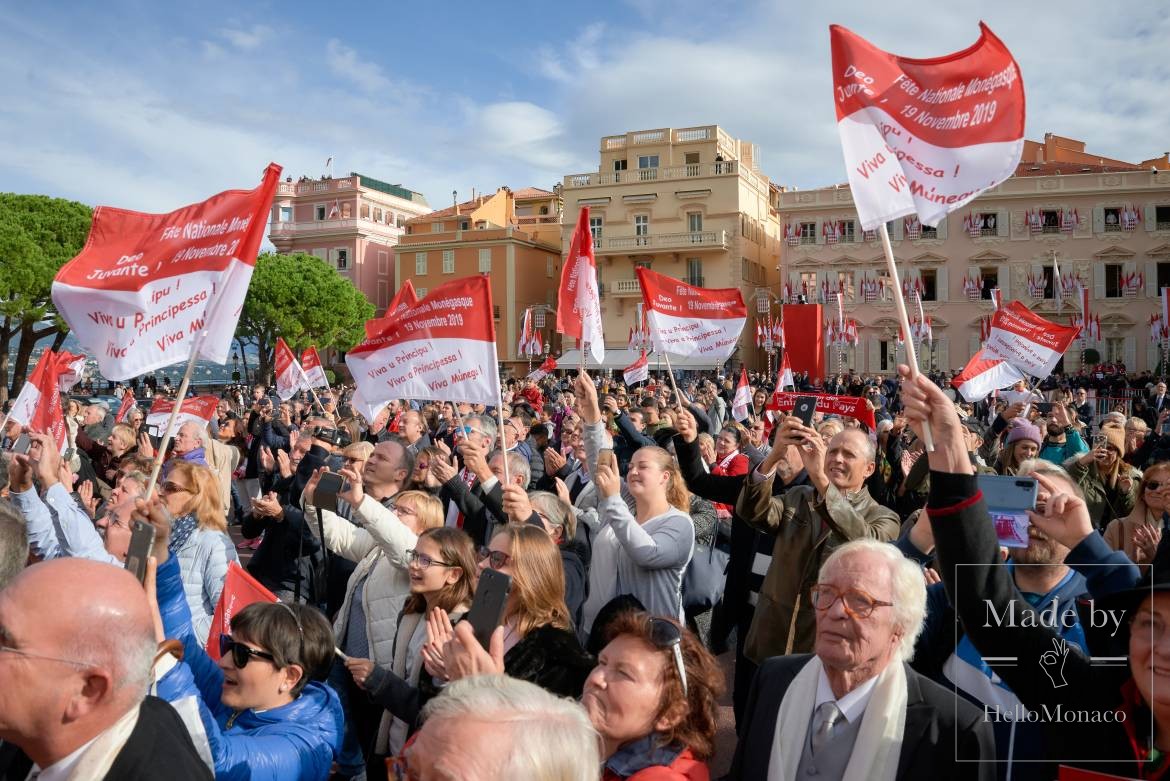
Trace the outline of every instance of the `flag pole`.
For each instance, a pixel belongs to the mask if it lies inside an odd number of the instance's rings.
[[[665,354],[665,358],[667,366],[667,371],[670,379],[671,385],[677,400],[678,406],[682,407],[683,399],[682,395],[679,391],[669,357],[669,353],[664,352]]]
[[[504,425],[502,393],[502,389],[497,389],[497,415],[499,423],[500,447],[502,454],[502,461],[504,477],[503,481],[502,488],[507,487],[510,483],[508,459],[508,452],[504,432]]]
[[[154,489],[161,470],[167,447],[173,436],[175,424],[188,388],[190,380],[206,331],[206,330],[200,332],[198,339],[194,345],[183,376],[176,394],[176,400],[167,424],[164,435],[156,452],[155,462],[143,495],[149,498]]]
[[[905,345],[907,362],[911,378],[917,378],[919,374],[916,351],[912,341],[908,317],[900,280],[889,237],[887,225],[884,221],[880,225],[879,231],[893,288],[893,293],[900,324],[905,335]],[[927,452],[935,452],[933,439],[928,419],[923,424],[923,439]]]
[[[305,383],[310,394],[321,411],[323,416],[327,414],[323,404],[318,397],[312,384],[303,369],[303,367],[300,362],[293,359]]]

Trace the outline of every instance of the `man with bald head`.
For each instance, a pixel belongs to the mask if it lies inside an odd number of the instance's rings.
[[[864,484],[875,468],[875,450],[866,433],[859,429],[845,429],[826,441],[817,431],[791,416],[783,421],[771,452],[749,476],[737,504],[736,515],[750,525],[775,537],[772,562],[767,572],[745,646],[745,656],[758,664],[770,656],[811,652],[815,634],[814,613],[804,601],[816,579],[819,568],[833,550],[848,541],[867,538],[887,542],[896,539],[900,528],[897,514],[873,501]],[[811,485],[794,487],[773,498],[772,483],[778,465],[791,445],[798,451]]]
[[[143,588],[126,570],[103,563],[77,559],[56,559],[27,568],[0,592],[0,715],[0,740],[21,748],[35,764],[41,779],[155,779],[163,772],[170,779],[211,779],[178,715],[167,703],[147,695],[157,644],[152,616]]]

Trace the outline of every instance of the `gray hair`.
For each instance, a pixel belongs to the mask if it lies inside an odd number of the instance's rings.
[[[869,539],[860,539],[848,542],[836,548],[820,568],[818,579],[823,581],[826,573],[844,558],[863,553],[873,553],[883,558],[888,566],[891,581],[894,625],[902,634],[896,658],[908,663],[913,657],[916,640],[923,628],[926,609],[926,595],[925,580],[919,565],[909,560],[892,544]]]
[[[206,445],[205,427],[193,421],[187,421],[180,426],[178,430],[180,431],[185,427],[190,427],[192,437],[197,440],[200,446]]]
[[[847,429],[842,427],[841,430],[837,431],[830,440],[842,434],[851,434],[862,443],[862,450],[868,461],[872,463],[876,461],[876,444],[869,436],[859,429],[851,428]],[[838,421],[826,421],[826,423],[831,422],[836,422],[841,425]]]
[[[495,419],[488,415],[472,415],[464,418],[465,424],[475,428],[479,428],[490,441],[491,444],[496,441],[498,433],[498,428]]]
[[[601,762],[599,737],[583,707],[572,700],[557,697],[534,684],[502,675],[482,675],[459,680],[449,685],[441,695],[430,700],[422,712],[426,722],[445,720],[490,722],[501,740],[510,740],[507,757],[495,777],[511,779],[540,779],[544,781],[596,781]]]
[[[546,491],[533,491],[528,494],[530,502],[534,509],[543,514],[549,523],[563,528],[562,539],[568,540],[574,537],[576,530],[576,520],[571,508],[564,504],[556,494]]]
[[[0,500],[0,590],[4,589],[27,565],[29,549],[26,523],[20,511],[8,500]]]
[[[507,465],[510,477],[514,477],[519,474],[523,476],[522,486],[527,487],[531,481],[531,465],[527,458],[515,450],[507,451]],[[498,449],[491,451],[488,457],[489,463],[497,457],[501,455],[504,451]]]
[[[1062,466],[1041,458],[1033,458],[1021,462],[1017,469],[1017,475],[1021,477],[1038,474],[1055,477],[1063,482],[1074,495],[1081,499],[1085,498],[1083,490],[1077,482]]]

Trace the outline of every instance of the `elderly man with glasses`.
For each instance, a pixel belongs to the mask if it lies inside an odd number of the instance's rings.
[[[809,595],[817,619],[814,654],[770,658],[761,666],[748,702],[730,777],[745,780],[858,777],[881,780],[931,778],[959,769],[964,777],[995,778],[994,745],[991,729],[978,708],[912,670],[908,664],[925,615],[925,584],[919,567],[902,556],[893,546],[872,540],[859,540],[843,544],[826,560]]]

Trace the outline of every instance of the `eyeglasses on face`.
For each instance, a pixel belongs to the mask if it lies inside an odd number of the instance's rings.
[[[842,601],[846,613],[851,617],[861,619],[869,617],[875,608],[881,606],[893,606],[892,602],[877,600],[859,589],[851,589],[840,590],[830,584],[816,584],[811,590],[812,605],[819,611],[828,611],[838,600]]]
[[[681,649],[682,637],[680,628],[672,622],[659,618],[650,618],[650,641],[656,647],[663,650],[671,649],[675,664],[676,670],[679,676],[685,697],[688,693],[688,685],[684,661]]]
[[[220,634],[219,639],[219,646],[221,658],[230,654],[234,665],[238,669],[244,669],[253,657],[266,660],[275,665],[275,659],[273,655],[267,652],[251,648],[239,641],[235,641],[230,634]]]
[[[92,665],[88,662],[46,655],[0,645],[0,655],[7,653],[31,659],[35,659],[56,662],[80,668],[86,668]]]
[[[1155,491],[1167,485],[1167,482],[1154,480],[1149,480],[1143,486],[1144,490],[1150,490]]]
[[[488,559],[489,565],[492,569],[498,570],[507,565],[511,560],[511,556],[501,551],[494,551],[486,546],[480,546],[477,551],[478,560],[481,562]]]
[[[407,550],[406,555],[408,565],[415,565],[424,570],[428,569],[432,566],[438,566],[448,568],[456,566],[450,563],[437,559],[433,558],[426,554],[420,553],[415,550]]]
[[[179,492],[194,493],[190,489],[172,481],[164,481],[160,487],[160,491],[164,494],[170,494]]]

